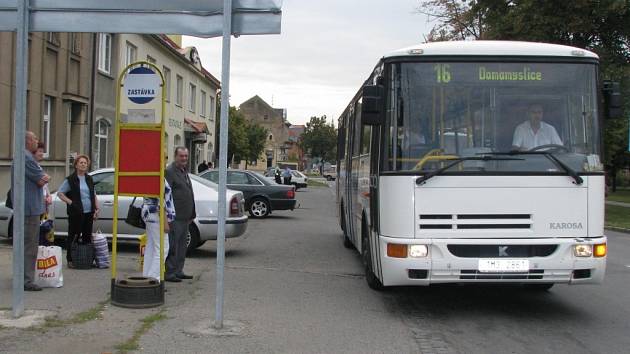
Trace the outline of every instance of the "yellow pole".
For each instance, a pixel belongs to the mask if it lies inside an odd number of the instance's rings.
[[[112,280],[115,281],[117,274],[117,240],[118,218],[119,176],[160,176],[160,192],[156,195],[160,208],[160,264],[162,264],[164,257],[163,253],[164,241],[163,233],[164,227],[164,148],[163,150],[165,128],[164,124],[165,104],[164,78],[157,66],[148,62],[142,61],[127,65],[121,73],[117,81],[116,110],[116,134],[115,155],[114,164],[115,168],[114,175],[115,180],[114,189],[113,221],[112,242]],[[120,120],[122,81],[130,69],[140,65],[144,65],[152,67],[160,76],[160,85],[162,88],[161,107],[160,124],[144,124],[134,123],[124,124]],[[131,172],[119,172],[120,136],[120,129],[123,124],[125,129],[134,130],[160,130],[160,171]],[[163,266],[161,266],[160,276],[160,280],[163,281]],[[129,196],[128,192],[123,194]]]

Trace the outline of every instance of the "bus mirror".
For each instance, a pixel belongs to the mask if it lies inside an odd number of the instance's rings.
[[[604,81],[603,86],[604,99],[605,107],[605,114],[606,118],[618,118],[622,116],[622,105],[621,92],[619,82],[608,81]]]
[[[369,85],[363,87],[361,114],[362,124],[369,125],[379,125],[383,124],[384,118],[383,104],[384,88],[380,85]]]

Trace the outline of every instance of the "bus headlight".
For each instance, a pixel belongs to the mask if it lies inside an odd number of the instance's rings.
[[[428,253],[428,249],[427,245],[409,245],[409,256],[413,258],[420,258],[427,257]]]
[[[574,255],[577,257],[591,257],[593,253],[593,250],[592,245],[588,244],[577,244],[579,245],[574,245]]]

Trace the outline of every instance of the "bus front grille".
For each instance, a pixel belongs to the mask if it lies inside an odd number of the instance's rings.
[[[543,279],[544,270],[538,269],[533,269],[526,273],[489,273],[481,272],[477,270],[461,270],[460,275],[460,280],[532,280]]]
[[[419,228],[422,230],[434,230],[438,229],[445,230],[488,230],[493,229],[510,230],[519,229],[517,230],[531,229],[532,225],[532,214],[419,214]]]
[[[526,258],[535,257],[545,257],[549,256],[555,252],[558,246],[553,244],[525,245],[485,245],[463,244],[449,244],[447,247],[450,253],[456,257],[465,258],[489,258],[512,257]]]

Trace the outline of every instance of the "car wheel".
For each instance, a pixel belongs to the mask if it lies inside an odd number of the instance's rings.
[[[197,248],[201,245],[200,240],[199,232],[197,228],[194,224],[195,223],[191,223],[188,228],[188,231],[186,237],[187,255],[189,255]]]
[[[266,199],[262,198],[254,198],[250,204],[249,209],[250,215],[254,218],[264,218],[268,216],[270,212],[270,207],[269,203]]]
[[[362,256],[365,269],[365,275],[368,286],[374,290],[380,291],[384,289],[383,285],[376,275],[374,273],[372,263],[371,248],[369,244],[369,240],[367,236],[367,226],[363,222],[362,229]]]
[[[326,176],[326,180],[328,181],[332,181],[332,177],[330,176]]]

